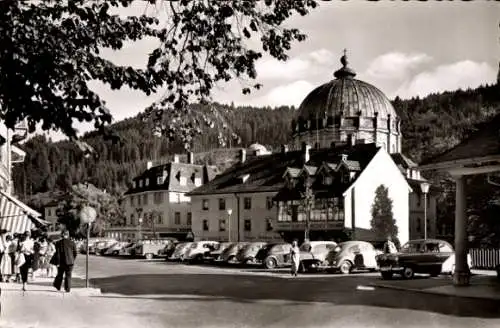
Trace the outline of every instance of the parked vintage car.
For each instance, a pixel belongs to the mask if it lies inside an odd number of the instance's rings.
[[[109,247],[117,242],[116,240],[104,240],[100,241],[95,244],[94,245],[89,252],[92,254],[92,253],[96,255],[102,255],[103,251],[104,251]]]
[[[337,247],[329,253],[326,259],[328,269],[338,271],[343,274],[349,274],[354,269],[359,269],[375,271],[378,267],[376,257],[383,252],[376,250],[372,244],[364,241],[347,241],[345,242],[339,243]]]
[[[160,251],[164,249],[166,244],[168,244],[169,241],[165,239],[150,239],[146,240],[142,240],[136,243],[135,256],[139,257],[143,257],[150,260],[161,255]]]
[[[444,263],[450,266],[450,271],[454,272],[454,251],[452,246],[446,241],[434,239],[420,239],[418,240],[412,240],[408,242],[401,248],[400,252],[393,254],[384,254],[377,256],[377,261],[380,268],[381,275],[383,279],[391,279],[394,274],[400,274],[403,278],[408,279],[413,278],[415,273],[424,273],[433,276],[437,276],[442,273]]]
[[[203,257],[205,253],[215,249],[219,242],[215,241],[199,241],[195,242],[192,242],[189,247],[185,255],[184,260],[188,261],[190,263],[202,263],[203,261]]]
[[[174,251],[170,257],[168,259],[171,261],[183,261],[185,255],[189,249],[191,242],[187,242],[183,243],[178,243]]]
[[[250,242],[239,250],[236,256],[236,261],[240,264],[247,264],[245,265],[257,264],[256,260],[256,256],[260,249],[264,247],[267,243],[265,242]]]
[[[167,258],[172,254],[175,249],[175,246],[179,243],[177,239],[175,238],[166,238],[165,241],[165,246],[161,249],[159,250],[158,255],[159,257],[163,257]]]
[[[132,243],[126,242],[116,242],[105,250],[102,254],[102,255],[109,256],[115,256],[119,255],[120,250],[127,246],[131,244]]]
[[[204,253],[204,254],[203,258],[204,262],[211,263],[215,261],[224,251],[236,243],[225,242],[221,242],[215,246],[213,250]]]
[[[247,242],[240,242],[232,245],[222,252],[222,254],[217,258],[215,262],[218,263],[236,264],[237,262],[236,257],[240,249],[244,247],[244,246],[248,244]]]
[[[266,268],[268,269],[272,269],[280,267],[286,267],[291,265],[291,258],[290,254],[291,244],[287,243],[272,243],[266,245],[260,249],[256,256],[256,261]]]
[[[135,250],[136,244],[137,243],[133,242],[131,243],[130,243],[121,249],[119,251],[119,256],[135,256]]]
[[[337,243],[332,241],[311,241],[305,242],[300,246],[300,255],[299,272],[305,272],[322,267],[328,266],[328,263],[326,262],[326,258],[331,251],[335,250]]]

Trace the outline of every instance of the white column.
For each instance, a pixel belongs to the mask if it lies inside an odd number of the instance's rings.
[[[456,184],[456,195],[455,218],[455,271],[453,279],[454,286],[467,286],[470,282],[470,273],[467,261],[467,227],[466,204],[465,183],[464,176],[453,176]]]

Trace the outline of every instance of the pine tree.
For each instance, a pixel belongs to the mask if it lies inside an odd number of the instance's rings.
[[[387,236],[391,236],[393,240],[397,240],[398,228],[396,222],[393,218],[392,205],[392,201],[389,197],[388,192],[388,188],[381,184],[375,191],[375,195],[374,202],[372,206],[372,215],[371,226],[377,240],[384,240]]]

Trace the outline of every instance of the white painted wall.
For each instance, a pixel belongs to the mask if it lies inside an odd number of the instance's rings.
[[[196,240],[228,240],[231,233],[231,241],[237,241],[238,235],[238,216],[240,221],[239,228],[240,241],[264,240],[282,240],[277,232],[267,231],[266,217],[273,221],[277,216],[277,212],[275,204],[271,209],[267,209],[267,197],[272,197],[277,193],[273,192],[238,194],[238,198],[233,194],[218,194],[198,196],[192,196],[192,204],[193,222],[192,229]],[[248,210],[244,208],[244,197],[251,197],[251,209]],[[226,206],[224,211],[219,209],[219,198],[225,199]],[[219,231],[219,220],[225,220],[225,231]],[[251,231],[245,231],[245,220],[250,220],[251,224]],[[203,210],[203,199],[208,200],[209,210]],[[208,220],[208,231],[203,231],[203,220]],[[232,211],[229,223],[229,216],[227,211],[230,207]],[[238,201],[239,203],[239,217],[238,214]]]
[[[375,196],[375,190],[382,184],[389,189],[389,196],[393,202],[393,215],[399,230],[398,238],[402,244],[409,240],[409,194],[411,190],[406,180],[386,150],[380,149],[369,164],[361,174],[354,186],[351,186],[344,195],[345,217],[345,228],[352,228],[351,197],[351,188],[354,187],[355,207],[355,224],[356,228],[371,229],[370,221],[372,220],[371,209]]]
[[[163,231],[167,232],[173,229],[190,229],[190,226],[187,221],[188,214],[191,208],[190,197],[188,197],[183,193],[164,191],[147,191],[145,192],[137,193],[130,195],[126,195],[123,207],[126,218],[126,227],[136,227],[138,224],[138,214],[136,210],[138,208],[142,208],[142,216],[146,213],[152,211],[158,211],[162,213],[162,223],[155,222],[155,229],[158,233]],[[175,212],[179,212],[181,216],[180,224],[175,224]],[[155,201],[155,193],[161,193],[161,201],[158,205]],[[144,203],[144,194],[147,198],[147,203]],[[137,200],[140,196],[141,201],[139,206]],[[135,200],[133,205],[131,202],[133,196]],[[131,221],[132,214],[135,222]]]

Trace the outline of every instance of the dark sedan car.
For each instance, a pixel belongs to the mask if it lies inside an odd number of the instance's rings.
[[[383,254],[377,256],[377,261],[383,279],[391,279],[394,274],[400,274],[403,278],[408,279],[413,278],[415,273],[424,273],[433,276],[438,276],[442,271],[443,264],[454,255],[453,247],[446,241],[434,239],[422,239],[418,240],[413,240],[408,242],[401,248],[400,252],[392,254]]]
[[[279,267],[284,267],[291,266],[291,259],[290,254],[291,244],[285,243],[272,243],[265,246],[257,252],[256,260],[262,264],[265,268],[269,269],[273,269]]]

